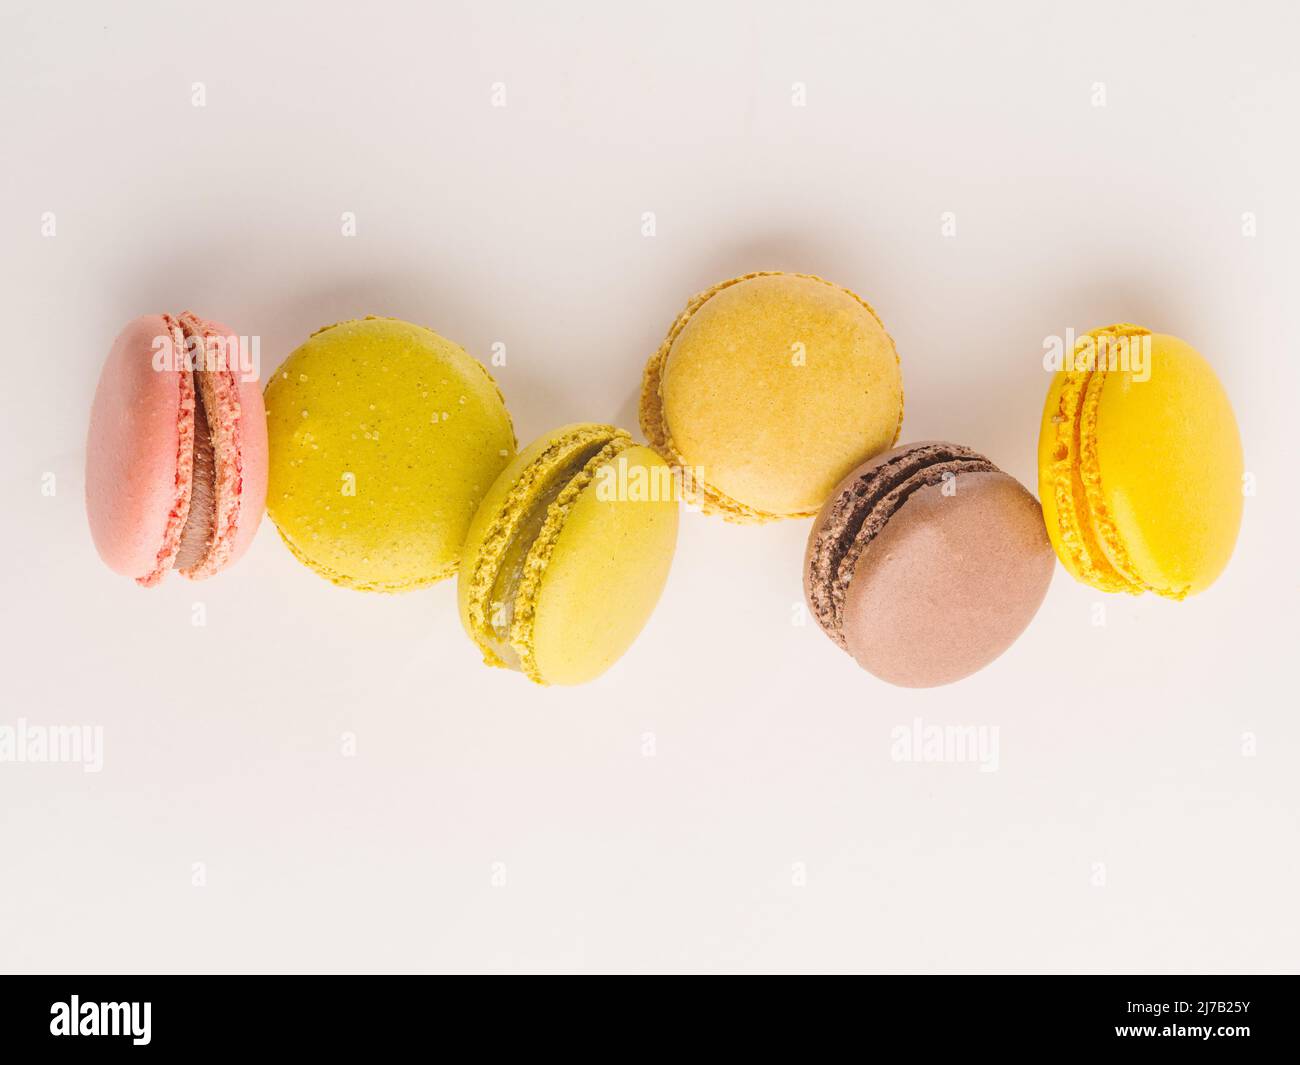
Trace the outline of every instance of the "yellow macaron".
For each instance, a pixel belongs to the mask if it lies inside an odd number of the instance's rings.
[[[690,301],[644,369],[639,420],[648,440],[675,466],[684,468],[698,489],[703,510],[736,522],[754,523],[816,514],[841,479],[859,464],[896,443],[904,410],[901,372],[895,345],[871,307],[851,291],[814,276],[766,271],[719,283]]]
[[[270,459],[267,511],[290,550],[304,564],[336,584],[364,591],[397,592],[421,587],[454,574],[471,520],[492,482],[514,454],[516,441],[503,398],[486,369],[458,346],[426,328],[394,319],[370,317],[325,327],[290,354],[266,386],[265,398]]]
[[[604,672],[629,648],[649,618],[662,592],[675,550],[679,507],[671,469],[652,449],[634,443],[626,432],[606,425],[575,424],[551,432],[521,451],[491,486],[469,530],[460,569],[458,592],[461,621],[489,664],[518,670],[539,684],[573,685],[589,681]]]
[[[1153,593],[1178,600],[1208,588],[1224,569],[1232,553],[1242,517],[1243,454],[1238,428],[1229,399],[1209,363],[1185,341],[1123,322],[1082,336],[1055,374],[1045,402],[1039,438],[1039,493],[1049,536],[1060,560],[1076,579],[1106,592]]]

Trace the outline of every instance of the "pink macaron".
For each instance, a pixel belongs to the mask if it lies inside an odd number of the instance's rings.
[[[86,457],[86,504],[92,538],[102,559],[113,570],[147,587],[157,584],[170,568],[193,580],[209,577],[237,560],[250,545],[264,510],[267,475],[267,441],[263,398],[255,372],[248,365],[248,349],[226,326],[186,313],[144,315],[129,322],[115,340],[102,369],[92,407]]]

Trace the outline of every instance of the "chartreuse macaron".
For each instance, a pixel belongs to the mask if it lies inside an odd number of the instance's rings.
[[[1039,491],[1048,533],[1059,559],[1076,579],[1104,591],[1137,594],[1148,591],[1177,600],[1210,587],[1232,555],[1242,515],[1243,456],[1239,432],[1229,399],[1209,363],[1185,341],[1123,322],[1086,334],[1063,359],[1046,397],[1039,438]]]
[[[463,626],[480,648],[487,664],[518,670],[539,684],[575,685],[599,677],[629,648],[649,618],[662,592],[675,550],[679,507],[672,471],[651,448],[635,444],[626,432],[606,425],[575,424],[557,430],[532,443],[515,458],[491,486],[469,530],[459,574],[459,606]]]
[[[900,362],[893,342],[873,309],[855,293],[815,276],[771,272],[751,274],[725,281],[691,299],[644,370],[639,420],[649,442],[688,476],[682,483],[695,487],[702,509],[741,524],[815,515],[839,482],[861,463],[895,444],[904,412]]]
[[[454,575],[472,516],[495,478],[514,454],[516,440],[501,394],[486,369],[461,348],[426,328],[394,319],[368,317],[322,328],[291,354],[272,377],[265,391],[270,458],[267,511],[289,548],[306,566],[338,585],[366,591],[395,592],[417,588]]]

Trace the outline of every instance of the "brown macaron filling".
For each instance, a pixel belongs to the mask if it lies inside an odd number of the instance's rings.
[[[928,441],[887,452],[862,465],[843,480],[821,512],[810,534],[805,561],[805,590],[809,606],[824,631],[870,673],[896,686],[922,688],[951,683],[984,668],[1012,645],[1032,619],[1045,595],[1056,562],[1037,501],[1023,485],[975,451],[956,444]]]
[[[967,447],[942,443],[918,444],[882,461],[838,489],[818,523],[807,562],[806,586],[812,610],[821,627],[842,647],[846,646],[842,628],[844,601],[858,561],[868,544],[876,537],[897,510],[920,488],[940,484],[946,478],[964,472],[985,472],[997,470],[992,462]]]

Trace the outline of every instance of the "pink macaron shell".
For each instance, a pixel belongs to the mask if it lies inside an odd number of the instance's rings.
[[[268,479],[269,460],[266,419],[263,396],[259,381],[240,382],[243,483],[241,506],[229,563],[237,561],[251,545],[265,511],[265,501]]]
[[[241,482],[236,501],[237,511],[229,517],[234,526],[228,555],[220,568],[233,564],[245,553],[254,538],[264,513],[269,469],[266,419],[262,389],[259,379],[244,380],[242,367],[230,367],[236,381],[239,411],[236,438],[239,442],[239,461]],[[208,334],[234,338],[237,334],[226,325],[210,320],[201,320]]]
[[[86,507],[93,540],[102,559],[115,572],[142,580],[157,580],[165,566],[169,539],[179,540],[179,525],[184,522],[190,472],[186,456],[180,453],[184,419],[185,375],[172,368],[153,368],[157,339],[171,335],[169,320],[161,315],[144,315],[128,323],[115,340],[101,372],[92,407],[86,457]],[[192,432],[192,405],[188,415]]]

